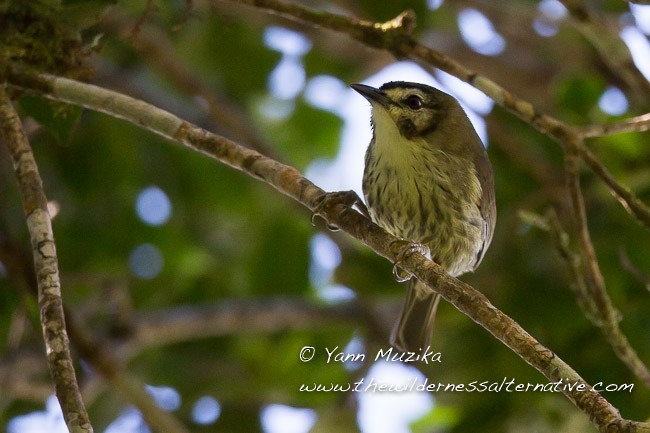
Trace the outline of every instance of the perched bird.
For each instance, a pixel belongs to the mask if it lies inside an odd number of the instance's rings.
[[[457,100],[444,92],[423,84],[397,81],[387,83],[378,88],[356,83],[350,86],[370,102],[372,110],[371,120],[373,136],[366,153],[363,180],[363,191],[370,216],[374,222],[396,237],[426,247],[432,259],[454,277],[472,271],[479,265],[491,241],[496,218],[493,172],[484,146]],[[400,318],[391,335],[391,344],[402,351],[415,351],[426,348],[430,343],[435,315],[440,296],[412,277]]]

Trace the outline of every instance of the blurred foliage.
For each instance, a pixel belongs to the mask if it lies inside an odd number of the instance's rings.
[[[47,72],[76,76],[87,75],[82,65],[89,55],[93,44],[85,45],[81,37],[81,31],[95,24],[107,5],[114,3],[114,0],[85,0],[63,1],[41,0],[1,0],[0,8],[0,62],[13,61]]]
[[[117,315],[107,287],[118,284],[136,317],[158,309],[233,299],[243,301],[267,297],[304,297],[321,303],[309,278],[311,237],[320,230],[335,240],[343,255],[332,281],[352,288],[374,319],[311,330],[278,329],[269,333],[246,332],[149,348],[131,359],[127,367],[149,384],[175,387],[183,400],[177,414],[195,431],[261,432],[259,410],[270,402],[312,408],[320,415],[314,431],[354,431],[351,398],[340,393],[300,393],[300,384],[354,382],[359,372],[325,362],[323,348],[345,347],[354,336],[368,337],[368,347],[387,346],[386,340],[376,339],[377,328],[389,328],[404,291],[391,277],[391,265],[347,237],[310,224],[310,213],[263,183],[117,119],[24,95],[17,104],[30,136],[49,199],[60,209],[54,221],[65,302],[100,332],[105,332]],[[157,2],[148,10],[144,2],[125,0],[106,12],[104,1],[36,2],[29,19],[42,23],[44,5],[55,5],[56,17],[67,11],[67,19],[51,33],[34,32],[34,38],[62,37],[58,46],[74,45],[74,54],[97,49],[83,66],[95,68],[94,83],[136,96],[304,170],[314,161],[335,157],[343,124],[339,116],[309,105],[302,91],[289,101],[273,101],[267,80],[283,55],[264,44],[265,29],[276,25],[300,32],[314,44],[301,59],[307,78],[327,74],[347,83],[358,81],[394,61],[388,54],[366,48],[339,35],[224,2]],[[552,205],[571,234],[560,146],[497,107],[488,117],[490,155],[495,168],[499,219],[491,248],[477,273],[462,277],[575,368],[589,383],[635,383],[634,392],[604,394],[628,419],[647,419],[650,393],[617,359],[601,334],[581,312],[569,288],[568,273],[546,234],[519,221],[518,210],[542,213]],[[341,0],[309,3],[319,9],[337,8],[364,19],[386,21],[408,7],[418,14],[417,36],[563,120],[577,125],[614,120],[598,109],[599,96],[612,81],[591,46],[564,20],[555,36],[543,39],[531,29],[538,2],[526,0],[505,2],[453,1],[434,11],[423,1],[386,2]],[[643,360],[650,362],[650,295],[620,255],[647,277],[650,273],[650,234],[633,220],[593,174],[585,169],[582,177],[592,236],[611,297],[622,315],[622,328]],[[560,394],[504,393],[436,393],[437,407],[411,425],[414,432],[522,431],[553,432],[595,431],[586,418]],[[18,354],[43,352],[36,306],[10,262],[19,254],[29,257],[29,244],[9,159],[3,145],[0,190],[2,264],[0,271],[0,336],[3,367],[10,368]],[[443,354],[443,364],[417,365],[433,382],[451,383],[513,379],[520,383],[546,383],[544,378],[470,320],[444,303],[439,310],[433,345]],[[598,157],[622,183],[630,186],[646,204],[650,202],[650,149],[647,133],[617,135],[588,142]],[[168,39],[171,59],[187,66],[215,98],[244,120],[246,131],[216,122],[205,111],[205,97],[189,94],[149,52],[136,50],[134,40],[154,28]],[[468,6],[482,10],[505,36],[508,47],[500,56],[485,57],[466,47],[455,23],[457,13]],[[172,217],[163,226],[149,226],[137,217],[135,203],[139,192],[151,184],[160,187],[172,201]],[[152,279],[138,279],[128,267],[132,249],[145,242],[157,246],[165,261],[161,272]],[[96,431],[101,431],[124,409],[124,398],[105,388],[94,393],[88,404]],[[2,425],[12,417],[43,408],[44,394],[1,395]],[[214,425],[201,427],[191,421],[192,404],[203,395],[213,395],[222,405],[222,415]],[[0,38],[2,61],[49,50],[48,46],[27,49],[23,39],[31,22],[20,22],[19,38]],[[625,2],[598,2],[612,22],[628,11]],[[72,66],[46,60],[31,63],[56,74],[81,63],[73,56]],[[308,345],[321,350],[313,362],[299,362],[299,349]],[[4,25],[11,9],[31,2],[0,2],[0,21]],[[97,19],[119,11],[118,26],[129,38]],[[284,115],[265,116],[263,106],[269,100],[285,111]],[[254,145],[244,139],[251,130],[263,139]],[[649,111],[631,102],[630,115]],[[29,379],[48,381],[45,369]],[[80,368],[82,384],[93,376]]]

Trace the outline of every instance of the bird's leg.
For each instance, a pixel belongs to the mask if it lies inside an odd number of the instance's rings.
[[[313,212],[311,221],[313,225],[316,217],[320,217],[326,220],[328,229],[333,231],[337,231],[340,229],[335,225],[327,222],[324,211],[337,205],[342,205],[348,208],[356,207],[366,218],[370,219],[369,211],[357,193],[352,190],[340,191],[325,193],[318,197],[316,205]]]
[[[392,271],[395,278],[397,282],[404,282],[409,280],[414,276],[406,271],[400,268],[400,264],[410,255],[414,253],[418,253],[430,258],[430,252],[429,248],[425,245],[420,243],[409,243],[408,247],[400,252],[397,257],[396,261],[394,262]],[[407,241],[397,241],[400,242],[409,242]]]

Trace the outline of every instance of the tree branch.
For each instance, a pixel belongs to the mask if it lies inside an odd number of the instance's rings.
[[[650,83],[636,67],[629,49],[614,30],[610,28],[596,12],[586,6],[583,0],[560,0],[569,12],[573,23],[578,30],[594,47],[598,53],[600,58],[614,76],[619,77],[624,81],[631,91],[632,95],[645,102],[650,94]]]
[[[640,282],[644,285],[647,290],[650,291],[650,276],[649,276],[642,272],[639,268],[634,265],[628,256],[624,248],[621,247],[619,250],[619,256],[620,262],[624,269],[626,270]]]
[[[47,202],[39,172],[30,145],[24,132],[19,118],[5,90],[5,85],[0,85],[0,133],[10,153],[23,201],[23,207],[31,240],[35,271],[38,285],[38,298],[40,309],[41,324],[44,337],[49,368],[54,382],[56,394],[62,409],[68,429],[72,433],[92,433],[93,429],[79,390],[70,352],[61,295],[61,290],[56,249]]]
[[[571,285],[579,305],[588,319],[592,321],[601,331],[619,358],[646,386],[650,388],[650,374],[647,368],[630,344],[618,325],[619,317],[606,291],[586,225],[586,215],[575,164],[575,154],[572,160],[566,161],[567,169],[567,177],[578,224],[578,232],[580,233],[581,255],[574,253],[569,247],[569,236],[562,228],[554,211],[548,211],[544,217],[524,212],[520,212],[520,217],[528,223],[550,234],[555,247],[566,264],[572,281]]]
[[[172,416],[153,404],[151,396],[144,392],[142,382],[133,378],[124,365],[144,350],[162,347],[172,344],[219,336],[247,333],[277,333],[288,329],[295,330],[323,329],[328,326],[353,325],[368,321],[362,306],[355,302],[330,306],[319,305],[300,298],[279,297],[243,301],[234,299],[198,305],[187,305],[139,313],[133,318],[128,337],[107,341],[89,333],[77,314],[66,311],[66,324],[72,345],[80,351],[83,358],[99,375],[85,382],[82,392],[86,402],[90,404],[99,389],[109,385],[142,412],[147,423],[152,427],[165,432],[179,432],[175,427],[179,421],[167,419]],[[5,397],[35,401],[42,401],[52,392],[50,383],[41,380],[42,368],[47,367],[42,357],[35,356],[31,348],[23,348],[9,359],[0,362],[0,388],[4,390]],[[6,233],[0,232],[0,262],[6,265],[8,274],[21,293],[36,297],[37,289],[33,274],[29,269],[32,265],[31,261],[21,248],[11,242]],[[373,329],[370,322],[367,327],[370,338],[380,333],[383,342],[389,335]]]
[[[64,307],[67,332],[74,347],[93,370],[99,373],[102,379],[127,401],[133,404],[142,414],[145,421],[154,432],[167,433],[187,433],[188,431],[172,414],[159,407],[141,380],[129,372],[108,345],[101,344],[87,329],[77,313]],[[37,288],[31,274],[28,271],[29,257],[0,232],[0,254],[0,261],[5,264],[15,284],[28,295],[37,296]],[[39,398],[38,392],[43,393],[43,385],[35,379],[40,368],[29,354],[19,354],[17,364],[24,366],[17,375],[12,369],[13,364],[5,365],[0,364],[0,383],[7,376],[7,391],[19,396],[25,392],[24,386],[32,390],[31,396]],[[84,384],[84,391],[88,390],[90,380]],[[48,387],[45,396],[52,394]],[[88,403],[88,393],[83,393]],[[33,367],[25,369],[25,365]]]
[[[48,75],[38,75],[13,83],[50,98],[82,106],[123,119],[213,158],[267,183],[284,194],[295,199],[312,211],[318,210],[320,215],[330,224],[340,228],[362,242],[380,255],[394,262],[401,257],[400,266],[434,289],[458,309],[479,324],[550,380],[579,385],[578,387],[562,387],[561,392],[580,409],[589,415],[593,423],[603,432],[650,432],[650,424],[625,420],[611,404],[585,382],[572,368],[534,338],[509,317],[492,305],[485,296],[470,286],[446,274],[441,267],[420,254],[410,253],[410,244],[393,237],[356,211],[342,204],[329,201],[322,202],[324,191],[305,178],[294,168],[282,164],[224,138],[206,131],[154,106],[105,89],[64,78],[58,78]]]
[[[537,129],[563,145],[567,142],[566,137],[578,134],[574,128],[547,114],[540,112],[529,102],[515,95],[488,78],[469,69],[448,56],[421,44],[410,36],[415,25],[415,15],[410,11],[404,12],[394,19],[383,23],[374,23],[316,10],[297,4],[284,2],[277,0],[224,0],[230,2],[251,6],[310,25],[324,28],[346,34],[366,45],[391,52],[397,59],[408,59],[438,68],[464,81],[482,91],[498,104]],[[578,154],[596,174],[600,177],[623,206],[629,212],[645,227],[650,228],[650,209],[634,193],[614,179],[609,172],[581,142],[576,142],[576,150]]]
[[[575,156],[580,156],[587,164],[604,182],[610,191],[629,212],[645,227],[650,228],[650,209],[630,190],[615,180],[609,171],[584,144],[580,137],[580,131],[546,114],[538,112],[532,104],[514,95],[491,80],[478,74],[443,54],[422,45],[410,37],[410,31],[398,33],[393,38],[382,38],[377,35],[383,32],[380,25],[371,26],[365,23],[357,25],[358,21],[349,18],[347,26],[340,23],[346,17],[337,17],[336,26],[329,26],[330,20],[320,19],[324,13],[317,14],[300,5],[283,3],[277,0],[228,0],[258,7],[268,11],[276,11],[295,19],[346,33],[352,37],[370,46],[390,51],[398,58],[407,58],[440,68],[483,91],[496,102],[539,130],[558,141],[564,148],[569,166],[576,168]],[[590,295],[598,306],[599,317],[602,319],[599,325],[617,355],[646,385],[650,385],[650,373],[631,347],[620,329],[613,306],[605,289],[604,282],[597,263],[586,224],[586,215],[578,182],[571,191],[574,208],[581,211],[573,214],[579,228],[578,232],[585,266],[589,266],[584,271],[591,290]],[[410,17],[409,22],[413,25],[415,17]]]
[[[284,2],[276,0],[225,0],[262,9],[302,23],[307,23],[349,35],[353,38],[376,48],[385,48],[398,46],[409,37],[415,27],[415,16],[413,11],[409,10],[403,12],[394,19],[380,23],[339,15],[314,9],[294,3]]]
[[[577,224],[577,231],[582,253],[582,265],[587,276],[588,286],[590,289],[590,295],[597,307],[603,320],[617,322],[619,314],[613,307],[605,289],[604,290],[605,283],[597,261],[596,254],[589,234],[585,205],[580,186],[579,173],[577,157],[574,151],[568,150],[565,156],[565,168],[568,186],[575,220]],[[567,146],[568,149],[572,149],[572,146]]]
[[[577,134],[584,138],[603,136],[611,135],[628,132],[642,132],[650,130],[650,113],[646,113],[646,114],[634,117],[617,122],[601,125],[591,125],[583,127],[576,127]]]
[[[568,151],[565,156],[565,168],[572,206],[573,216],[577,226],[577,232],[582,261],[581,265],[586,280],[589,297],[593,302],[597,312],[597,324],[621,361],[650,389],[650,372],[638,356],[621,330],[619,325],[620,317],[614,306],[607,292],[604,280],[589,233],[586,210],[580,184],[577,160],[577,156],[573,151]]]
[[[214,305],[176,307],[169,309],[139,315],[136,322],[133,343],[141,348],[164,345],[201,338],[242,333],[258,333],[277,332],[283,329],[301,329],[320,328],[325,324],[337,324],[360,322],[361,312],[359,306],[353,303],[330,307],[320,306],[302,299],[293,299],[284,297],[259,300],[249,300],[244,303],[234,300],[220,302]]]
[[[127,370],[113,353],[112,348],[107,345],[100,344],[78,317],[75,311],[64,308],[66,320],[66,329],[73,345],[90,367],[100,374],[102,379],[111,386],[142,413],[144,419],[153,431],[163,433],[187,433],[187,429],[170,413],[159,407],[151,395],[146,391],[145,384]],[[28,269],[30,265],[28,256],[0,232],[0,261],[5,264],[15,284],[28,295],[36,296],[38,290]],[[5,365],[0,364],[0,383],[7,377],[7,391],[17,395],[26,392],[22,387],[33,390],[31,395],[38,397],[36,391],[43,392],[43,385],[35,380],[36,372],[40,371],[40,365],[34,365],[33,357],[27,354],[19,354],[17,363],[23,367],[17,375],[13,368],[13,364]],[[88,382],[85,382],[84,391],[88,390]],[[45,396],[51,393],[48,387]],[[89,395],[85,392],[86,402]],[[31,368],[23,368],[25,366],[34,366]]]
[[[576,152],[580,154],[584,162],[591,168],[594,173],[598,175],[608,188],[610,192],[628,212],[635,216],[638,222],[645,227],[650,229],[650,210],[630,189],[616,181],[611,173],[597,158],[590,149],[586,147],[582,141],[578,139],[579,135],[570,134],[564,142],[572,146],[577,146]]]

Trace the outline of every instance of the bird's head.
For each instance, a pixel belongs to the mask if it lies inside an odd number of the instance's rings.
[[[376,88],[362,84],[351,84],[352,88],[366,98],[372,104],[372,120],[375,130],[384,128],[383,122],[392,122],[404,138],[411,139],[423,137],[439,128],[449,116],[450,112],[461,109],[457,101],[449,95],[439,90],[429,86],[417,83],[397,81],[385,83],[380,88]]]

